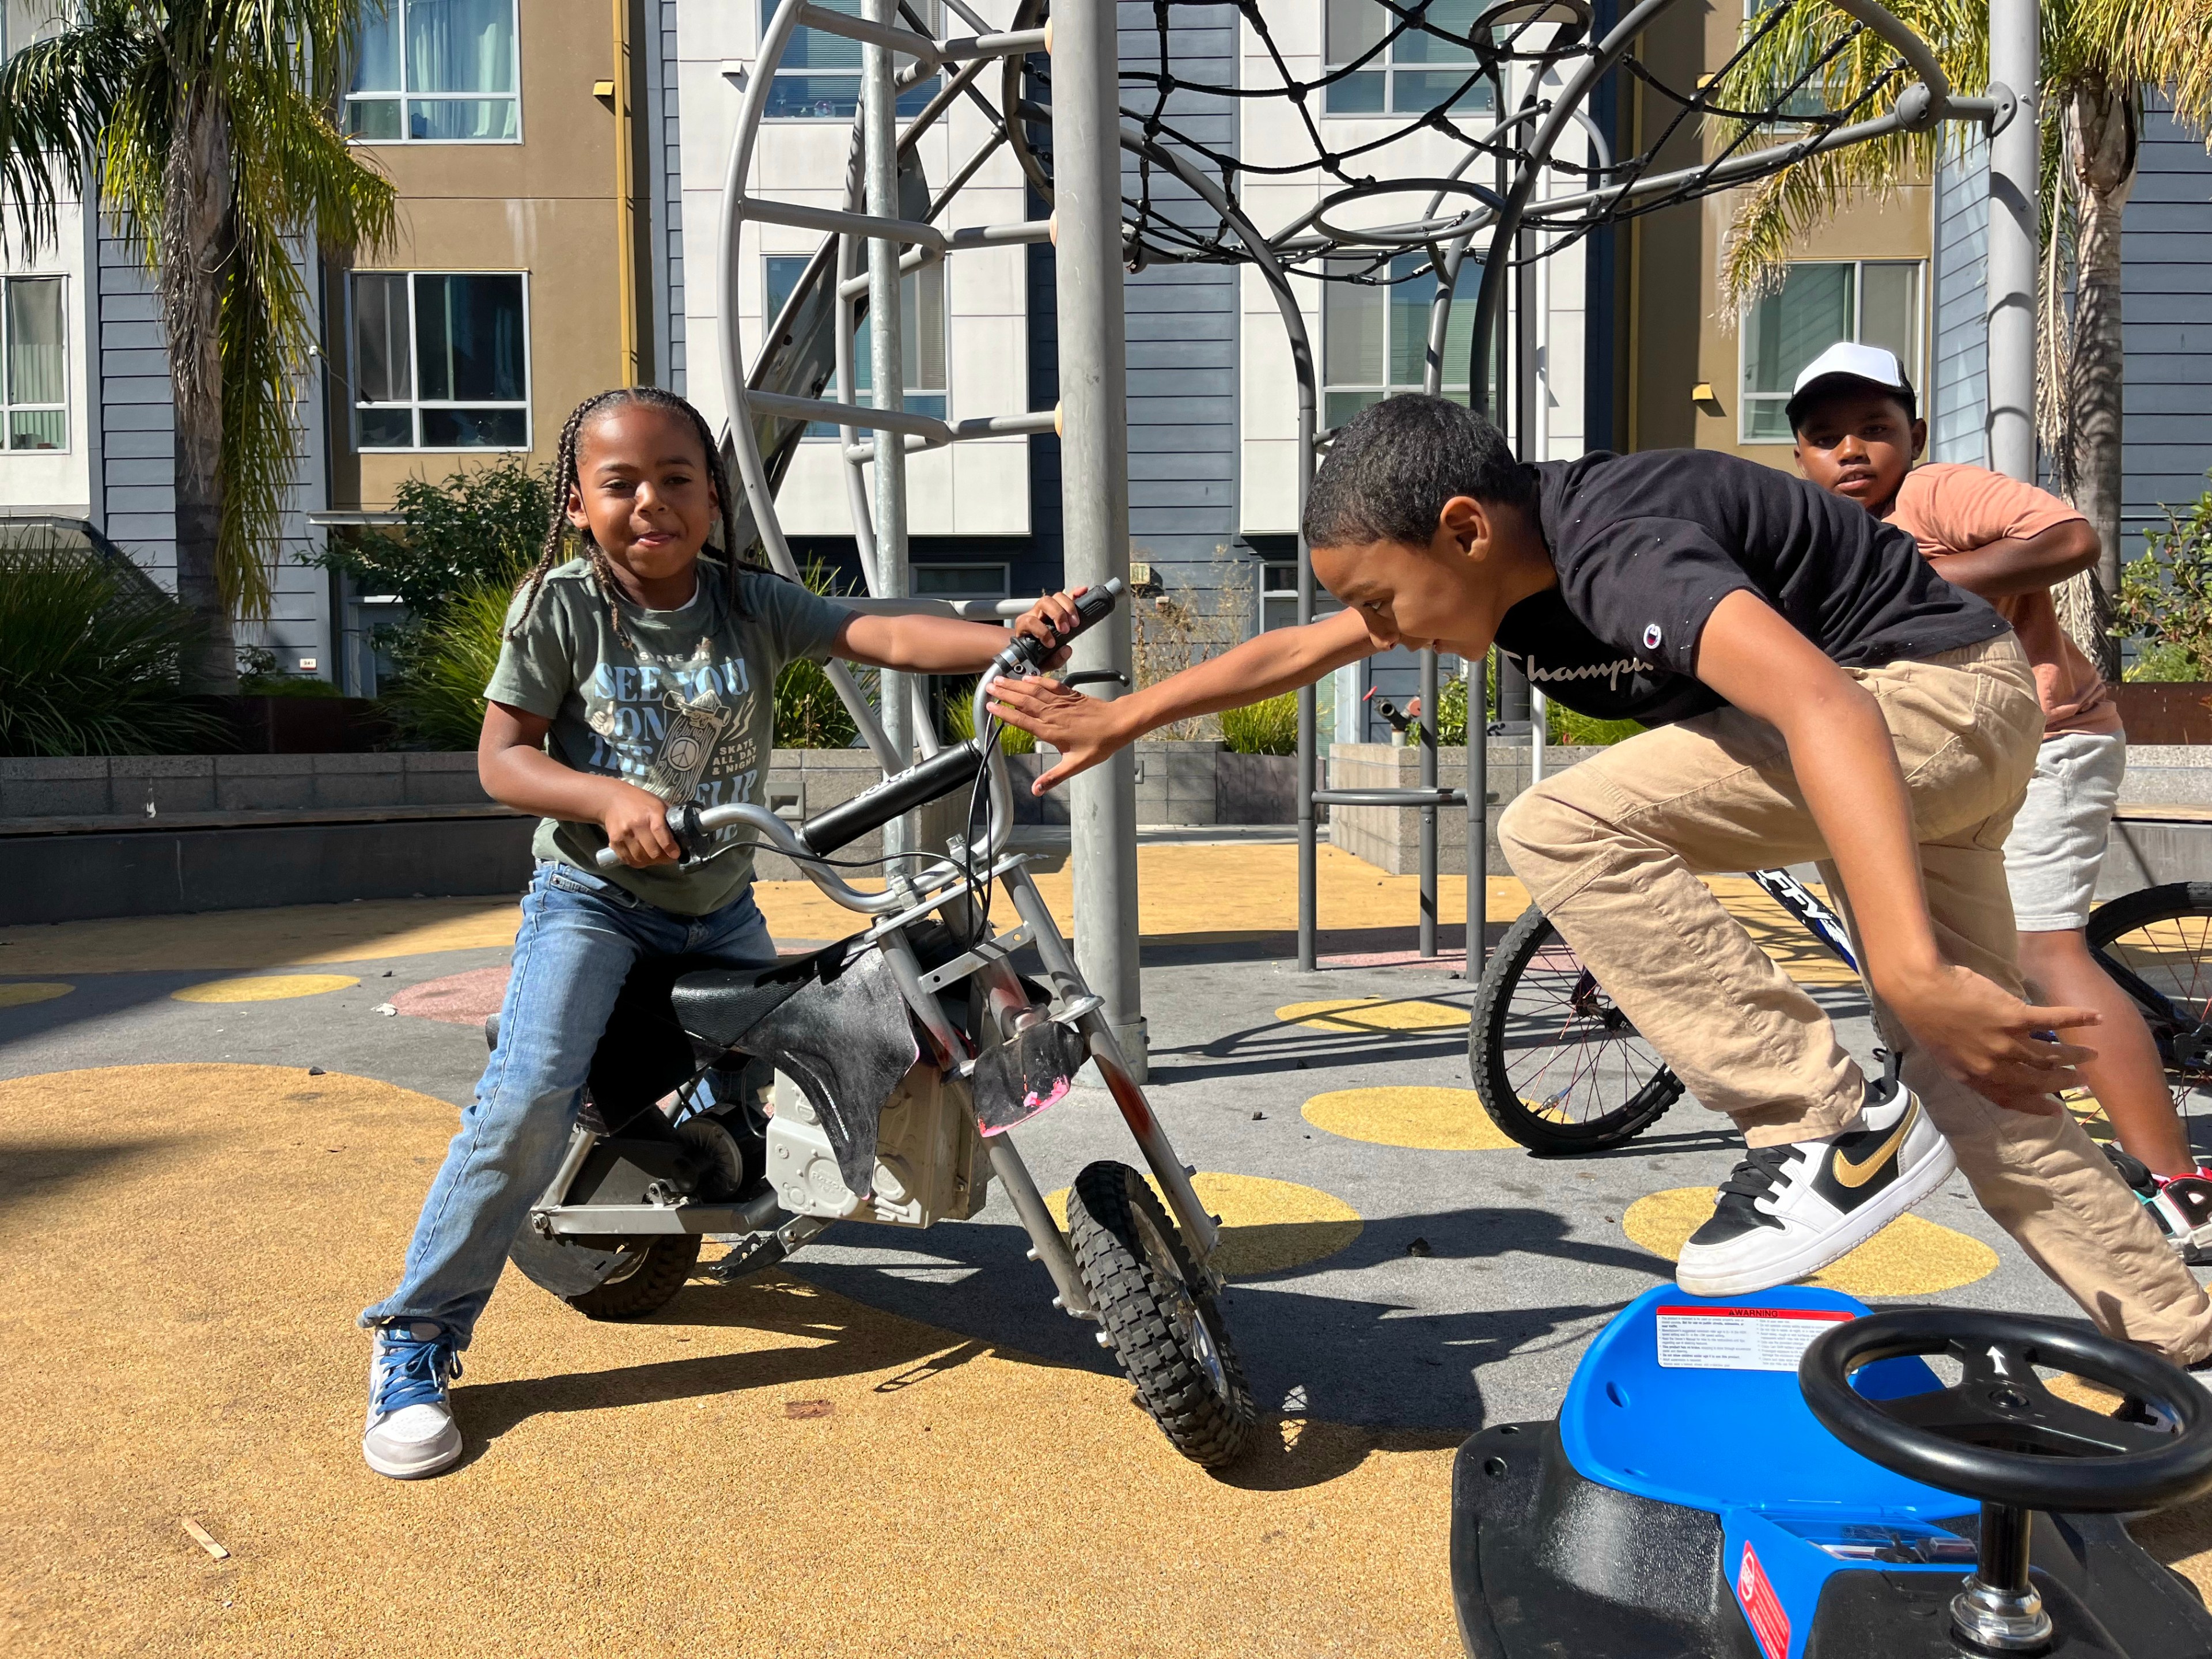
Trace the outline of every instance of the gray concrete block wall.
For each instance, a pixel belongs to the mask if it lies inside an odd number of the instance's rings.
[[[1393,874],[1418,873],[1420,816],[1417,808],[1338,805],[1331,809],[1331,844]],[[1347,744],[1331,746],[1327,787],[1334,789],[1419,788],[1419,757],[1417,749],[1376,744]],[[1487,749],[1487,823],[1490,869],[1501,874],[1506,870],[1497,839],[1497,822],[1503,807],[1529,786],[1531,770],[1529,744],[1524,740],[1492,740]],[[1448,872],[1464,869],[1467,822],[1463,805],[1438,808],[1439,867]],[[1438,749],[1438,784],[1449,787],[1464,787],[1467,763],[1463,747]],[[1600,751],[1589,748],[1552,746],[1546,752],[1547,772],[1557,772]]]
[[[478,782],[474,754],[365,753],[362,754],[64,757],[0,759],[0,819],[142,818],[188,813],[375,809],[491,805]]]

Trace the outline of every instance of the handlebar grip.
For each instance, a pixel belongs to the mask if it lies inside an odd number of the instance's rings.
[[[1079,619],[1077,624],[1049,646],[1024,635],[1018,636],[994,659],[1001,672],[1011,673],[1022,667],[1038,668],[1053,652],[1104,619],[1127,590],[1123,580],[1117,576],[1086,590],[1073,601]]]
[[[665,814],[667,824],[679,848],[679,863],[688,864],[700,856],[706,833],[699,821],[701,809],[695,801],[669,807]],[[601,848],[593,856],[599,868],[611,870],[623,867],[621,857],[611,846]]]

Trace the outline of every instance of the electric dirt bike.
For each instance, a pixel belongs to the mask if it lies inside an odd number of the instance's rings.
[[[672,808],[668,821],[687,858],[701,857],[718,834],[742,828],[794,860],[823,893],[872,921],[861,931],[810,955],[749,970],[673,959],[642,963],[626,983],[592,1066],[586,1106],[561,1165],[511,1248],[511,1260],[533,1281],[593,1318],[638,1317],[666,1304],[693,1275],[727,1282],[781,1261],[840,1219],[919,1228],[975,1216],[994,1179],[1003,1187],[1066,1314],[1092,1323],[1178,1451],[1210,1468],[1235,1459],[1251,1437],[1256,1413],[1222,1319],[1218,1230],[1137,1082],[1022,858],[1004,851],[1014,816],[997,721],[986,712],[994,679],[1039,664],[1045,648],[1018,638],[981,679],[973,704],[977,738],[946,749],[797,829],[760,805]],[[1085,1060],[1095,1063],[1166,1201],[1128,1164],[1101,1161],[1084,1169],[1071,1188],[1063,1234],[1007,1132],[1064,1097]],[[962,790],[969,795],[966,830],[917,872],[890,861],[883,892],[857,890],[835,872],[830,855],[887,822]],[[1084,628],[1109,613],[1122,587],[1114,580],[1077,601]],[[994,887],[1011,899],[1015,925],[992,932]],[[1018,974],[1012,958],[1024,945],[1035,950],[1043,981]],[[705,1240],[732,1246],[707,1269],[696,1267]],[[678,1115],[657,1104],[674,1091]]]

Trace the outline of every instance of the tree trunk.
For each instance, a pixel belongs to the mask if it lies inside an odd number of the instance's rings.
[[[2107,681],[2120,678],[2120,644],[2112,633],[2114,601],[2119,586],[2124,460],[2123,395],[2125,354],[2122,326],[2122,217],[2134,180],[2139,135],[2132,87],[2113,85],[2100,77],[2078,82],[2070,91],[2065,116],[2069,130],[2069,154],[2080,185],[2075,314],[2067,380],[2072,453],[2067,471],[2074,481],[2073,501],[2099,534],[2101,550],[2093,586],[2094,661]]]
[[[220,328],[222,289],[234,248],[230,212],[232,158],[228,117],[204,88],[188,88],[165,169],[167,208],[158,234],[159,287],[168,338],[174,410],[174,508],[178,597],[203,626],[201,642],[185,668],[187,686],[201,691],[235,692],[239,680],[230,597],[222,580],[219,543],[223,486],[222,471],[223,410]]]

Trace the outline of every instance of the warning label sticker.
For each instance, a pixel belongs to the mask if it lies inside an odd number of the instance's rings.
[[[1671,1304],[1656,1309],[1657,1358],[1662,1367],[1674,1368],[1795,1371],[1806,1348],[1821,1332],[1855,1316],[1842,1310],[1707,1307]]]
[[[1746,1543],[1735,1586],[1740,1604],[1767,1659],[1788,1659],[1791,1626],[1750,1544]]]

